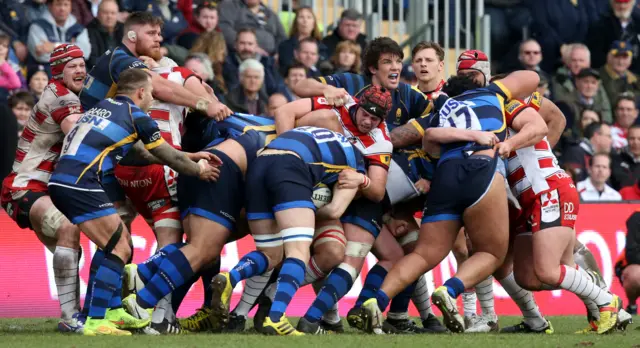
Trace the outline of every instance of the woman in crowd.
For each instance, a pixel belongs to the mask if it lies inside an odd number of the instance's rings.
[[[216,31],[212,31],[201,35],[196,41],[190,52],[193,56],[194,53],[203,53],[207,55],[212,65],[214,77],[213,78],[213,84],[209,83],[217,94],[223,95],[228,92],[223,76],[223,65],[228,54],[227,47],[222,34]]]
[[[337,46],[334,54],[330,60],[335,74],[348,72],[349,73],[360,74],[362,62],[361,59],[361,47],[353,41],[342,41]]]
[[[298,46],[300,41],[310,37],[315,39],[318,43],[319,61],[327,60],[327,47],[321,42],[322,34],[319,28],[316,17],[313,11],[310,7],[301,7],[297,9],[293,26],[291,30],[290,38],[280,44],[278,52],[279,65],[281,69],[281,72],[286,72],[286,69],[293,63],[294,57],[294,51]]]

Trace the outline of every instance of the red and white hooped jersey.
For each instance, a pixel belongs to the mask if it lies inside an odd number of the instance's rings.
[[[358,130],[350,115],[350,109],[357,107],[357,102],[354,98],[350,96],[348,102],[340,107],[335,107],[328,105],[324,97],[316,97],[312,98],[312,110],[327,109],[333,110],[341,124],[343,131],[343,135],[349,139],[362,153],[364,157],[368,160],[370,165],[378,165],[388,170],[390,164],[393,147],[391,143],[387,126],[384,120],[374,129],[367,133],[363,133]]]
[[[163,102],[158,100],[154,100],[149,112],[150,117],[155,120],[163,138],[167,142],[176,149],[181,149],[182,123],[183,125],[187,112],[187,107]],[[166,79],[184,86],[186,80],[195,74],[190,70],[183,67],[162,67],[153,70]]]
[[[522,206],[527,206],[535,199],[536,195],[542,192],[562,186],[568,182],[573,183],[572,179],[559,167],[558,162],[546,137],[535,145],[519,149],[511,153],[508,159],[507,170],[508,173],[507,178],[512,191]],[[538,111],[541,105],[542,97],[538,92],[536,92],[523,101],[513,100],[506,105],[505,112],[508,127],[508,137],[518,133],[510,127],[513,120],[524,108],[531,107]]]
[[[29,190],[41,192],[47,191],[47,184],[59,159],[65,135],[62,130],[61,123],[69,115],[82,113],[82,107],[78,96],[65,87],[60,81],[53,81],[45,88],[40,99],[33,109],[18,143],[11,174],[3,180],[3,194],[20,194],[20,192]]]

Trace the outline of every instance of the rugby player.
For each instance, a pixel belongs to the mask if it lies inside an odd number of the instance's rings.
[[[132,334],[119,328],[141,328],[149,324],[149,319],[140,320],[126,313],[122,307],[121,299],[122,275],[125,262],[130,258],[132,250],[129,240],[129,233],[116,211],[107,187],[103,186],[102,181],[113,182],[104,177],[112,174],[114,165],[131,150],[135,148],[144,158],[166,163],[180,173],[199,177],[205,180],[216,180],[219,170],[203,161],[196,163],[192,160],[210,160],[219,164],[219,159],[210,154],[193,154],[189,157],[165,143],[156,124],[145,112],[153,102],[151,78],[148,72],[137,69],[129,69],[121,74],[116,97],[103,100],[83,115],[66,137],[61,152],[61,157],[48,185],[52,201],[65,216],[82,230],[102,251],[102,256],[95,255],[92,264],[100,264],[89,286],[93,293],[88,298],[88,315],[83,331],[85,335],[128,335]],[[144,146],[136,142],[140,139]]]
[[[412,48],[412,67],[418,80],[418,84],[414,88],[422,92],[428,99],[432,100],[436,98],[446,82],[443,78],[445,53],[443,49],[438,43],[422,41]]]
[[[440,109],[440,114],[430,120],[439,127],[428,129],[424,139],[426,151],[433,148],[432,142],[443,143],[440,157],[431,188],[427,195],[420,235],[415,250],[393,266],[376,296],[363,304],[364,313],[362,317],[366,331],[373,331],[382,325],[381,313],[386,309],[389,299],[425,272],[434,267],[448,254],[460,229],[464,223],[471,240],[477,244],[478,251],[458,269],[456,275],[435,291],[432,300],[443,312],[446,326],[453,332],[464,332],[464,324],[455,306],[455,299],[465,290],[465,284],[473,286],[491,274],[503,261],[508,240],[506,193],[503,176],[497,170],[498,155],[502,156],[514,147],[526,145],[534,139],[543,137],[546,133],[546,126],[542,120],[534,127],[523,129],[520,136],[500,144],[497,152],[486,148],[497,140],[504,140],[506,135],[503,112],[504,103],[516,95],[525,95],[534,91],[537,86],[537,74],[525,71],[510,74],[504,81],[459,96],[473,80],[465,75],[451,78],[443,90],[448,95],[458,95],[457,98],[449,98]],[[478,130],[462,142],[449,135],[458,128]],[[535,112],[524,109],[520,119],[538,117]],[[495,223],[504,220],[504,225]]]
[[[78,271],[78,264],[80,256],[79,229],[68,220],[52,203],[48,193],[47,185],[59,157],[64,135],[69,132],[83,111],[76,93],[80,91],[86,72],[82,50],[75,45],[61,44],[54,49],[50,58],[50,63],[53,77],[35,106],[19,141],[11,174],[4,179],[0,199],[3,207],[20,228],[28,228],[34,231],[42,243],[53,252],[53,262],[54,276],[61,309],[61,316],[57,329],[63,332],[82,332],[84,318],[80,314],[80,297]]]
[[[337,219],[342,215],[357,192],[369,189],[371,180],[365,175],[364,161],[362,155],[343,135],[326,129],[313,127],[300,127],[281,134],[262,150],[248,171],[246,193],[247,197],[246,206],[250,229],[258,250],[244,256],[230,272],[223,272],[216,276],[212,284],[214,294],[213,309],[218,321],[225,323],[228,319],[228,308],[232,291],[238,282],[273,268],[282,261],[275,298],[268,316],[263,321],[263,332],[267,334],[284,335],[304,335],[292,327],[284,314],[285,310],[304,278],[306,264],[310,256],[310,248],[314,232],[315,219]],[[332,202],[317,210],[311,200],[313,187],[321,183],[335,186]],[[346,170],[353,170],[358,184],[354,187],[337,183],[339,175]]]

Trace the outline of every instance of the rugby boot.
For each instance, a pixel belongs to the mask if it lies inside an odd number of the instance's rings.
[[[625,331],[627,326],[633,322],[631,314],[629,314],[626,310],[622,309],[620,309],[618,315],[618,322],[616,326],[616,329],[620,331]]]
[[[472,322],[471,326],[466,328],[465,333],[482,333],[495,332],[499,332],[498,317],[495,315],[479,315],[481,316],[476,316],[474,321]]]
[[[264,333],[263,330],[263,324],[265,320],[269,313],[272,303],[271,299],[267,296],[261,295],[258,300],[258,308],[254,317],[253,321],[255,330],[260,333]]]
[[[446,287],[444,286],[439,286],[434,292],[432,296],[432,303],[438,307],[443,314],[443,321],[445,325],[451,332],[458,333],[464,332],[465,328],[464,320],[458,311],[455,299],[450,296]]]
[[[384,319],[382,313],[379,308],[377,301],[374,297],[362,303],[362,310],[360,318],[364,323],[364,330],[369,333],[378,334],[384,334],[384,331],[382,329]]]
[[[337,333],[344,333],[344,326],[342,321],[341,320],[336,323],[331,323],[326,320],[323,318],[320,322],[321,327],[325,330]]]
[[[366,314],[362,308],[363,307],[352,307],[347,314],[347,321],[350,327],[355,328],[362,331],[365,331],[365,322],[363,319],[366,315]]]
[[[429,314],[427,318],[428,319],[423,320],[422,323],[424,329],[427,330],[427,333],[443,333],[447,332],[447,330],[445,326],[440,322],[434,314]]]
[[[138,268],[137,264],[128,264],[124,267],[122,283],[122,298],[124,298],[131,294],[135,294],[142,289],[145,285],[142,279],[138,274]]]
[[[119,329],[139,329],[145,327],[150,323],[151,317],[145,319],[141,319],[137,318],[130,314],[126,312],[124,308],[118,308],[116,309],[108,309],[105,318],[111,322]]]
[[[146,327],[142,330],[144,334],[151,335],[182,335],[189,334],[189,331],[185,330],[180,326],[179,322],[171,322],[167,319],[163,317],[163,321],[160,323],[156,323],[152,322]]]
[[[83,332],[84,322],[86,321],[86,317],[80,312],[73,314],[72,319],[60,319],[58,326],[58,331],[65,333],[78,333],[82,334]]]
[[[320,323],[321,322],[314,323],[308,322],[303,316],[299,321],[297,325],[296,330],[300,332],[305,334],[318,335],[323,335],[331,333],[324,329]]]
[[[518,334],[523,333],[527,333],[550,334],[554,334],[554,329],[550,321],[547,320],[547,324],[544,328],[536,329],[532,328],[526,323],[524,321],[516,325],[505,327],[500,330],[500,333],[514,333]]]
[[[626,312],[627,312],[631,315],[637,315],[638,311],[638,308],[636,304],[629,304],[626,308]]]
[[[617,295],[613,294],[612,300],[608,305],[599,306],[600,316],[599,320],[596,321],[598,326],[597,331],[598,334],[603,334],[611,331],[615,329],[618,321],[618,313],[622,307],[622,302]]]
[[[110,321],[106,319],[94,319],[88,316],[83,329],[83,335],[88,336],[101,336],[105,335],[118,336],[130,336],[133,334],[128,331],[118,329],[115,324]]]
[[[245,331],[246,323],[247,318],[244,316],[238,315],[233,312],[231,312],[229,318],[229,322],[227,327],[225,331],[230,332],[237,333]]]
[[[291,336],[304,336],[304,333],[300,332],[294,328],[284,314],[283,314],[277,322],[272,322],[269,316],[266,317],[263,324],[262,333],[268,335]]]
[[[194,314],[186,318],[179,318],[178,321],[179,324],[182,329],[192,332],[202,332],[210,330],[213,327],[211,315],[212,315],[212,309],[205,307],[203,307],[196,310]]]
[[[136,300],[137,296],[136,294],[131,294],[123,299],[122,303],[127,312],[137,319],[146,320],[148,324],[151,320],[152,313],[154,308],[145,309],[138,305]]]
[[[228,326],[229,320],[230,302],[233,289],[230,282],[229,272],[222,272],[213,277],[211,284],[212,293],[211,310],[212,308],[211,317],[212,330],[217,332],[221,331]]]
[[[382,329],[385,333],[390,334],[413,334],[426,333],[427,330],[418,326],[413,320],[409,318],[405,319],[392,319],[387,317],[383,324]]]

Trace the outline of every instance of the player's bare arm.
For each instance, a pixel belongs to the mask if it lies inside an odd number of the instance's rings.
[[[337,121],[335,113],[328,109],[312,110],[312,102],[311,98],[304,98],[284,105],[274,111],[274,116],[277,135],[297,127],[304,126],[311,126],[324,128],[336,131],[342,133],[342,129],[340,125]]]
[[[209,165],[203,165],[195,162],[188,158],[186,154],[175,149],[166,143],[162,143],[161,145],[149,150],[151,154],[159,159],[164,163],[179,173],[184,175],[197,176],[204,180],[211,181],[216,181],[219,174],[219,169]],[[221,162],[218,158],[216,162]]]
[[[316,218],[322,220],[335,220],[340,218],[346,210],[358,191],[358,188],[348,188],[340,187],[336,184],[333,189],[333,193],[331,202],[320,208],[316,212]]]
[[[523,99],[535,92],[539,83],[539,75],[535,71],[521,70],[513,72],[505,77],[505,78],[499,81],[508,91],[511,95],[511,98],[519,99]]]
[[[423,136],[410,122],[406,124],[395,128],[390,132],[390,139],[392,143],[394,149],[399,148],[403,148],[412,145],[420,143]]]
[[[475,142],[480,145],[491,146],[497,143],[499,140],[495,133],[475,130],[470,130],[454,128],[446,128],[438,127],[436,128],[430,128],[426,130],[423,140],[423,146],[425,141],[432,143],[443,144],[455,142]]]
[[[329,105],[341,106],[345,103],[349,95],[345,89],[336,87],[322,83],[312,78],[308,78],[299,82],[293,88],[296,95],[303,97],[313,97],[322,95],[326,98]]]
[[[387,174],[387,170],[380,166],[376,165],[372,165],[367,168],[367,175],[351,170],[344,170],[339,174],[338,185],[342,188],[359,188],[363,196],[368,199],[375,202],[380,202],[384,197],[386,188]]]
[[[510,137],[502,143],[498,144],[497,149],[502,157],[507,156],[512,151],[525,147],[534,145],[544,138],[547,134],[548,130],[547,125],[539,114],[534,109],[529,107],[521,111],[518,115],[512,122],[512,128],[519,133]]]
[[[62,130],[65,135],[71,130],[79,118],[82,117],[82,114],[72,114],[68,116],[60,123],[60,126]]]
[[[561,137],[566,125],[566,119],[564,115],[554,102],[543,97],[540,108],[538,112],[542,117],[548,128],[547,139],[550,144],[552,148],[557,144]]]

